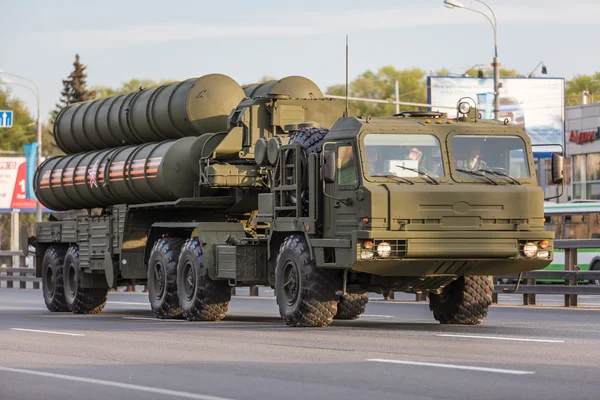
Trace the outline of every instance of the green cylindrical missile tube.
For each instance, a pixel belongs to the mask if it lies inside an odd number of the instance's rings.
[[[34,190],[39,201],[48,208],[57,211],[105,207],[116,204],[139,204],[152,202],[171,201],[182,198],[192,197],[194,184],[199,178],[198,164],[200,155],[195,153],[199,147],[194,145],[197,137],[188,137],[183,139],[123,147],[51,158],[43,162],[36,171],[34,178]]]
[[[261,83],[252,84],[243,86],[243,89],[247,97],[253,98],[269,96],[270,95],[286,95],[292,98],[300,98],[304,99],[315,98],[324,98],[324,96],[320,89],[314,82],[307,78],[299,76],[290,76],[277,80],[273,80]]]
[[[57,116],[54,128],[54,136],[59,147],[68,154],[167,140],[227,130],[227,117],[246,95],[240,85],[228,76],[220,74],[209,74],[196,79],[190,79],[128,94],[76,104],[66,107]]]

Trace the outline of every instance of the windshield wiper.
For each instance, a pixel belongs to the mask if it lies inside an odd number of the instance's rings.
[[[381,177],[390,178],[394,178],[399,179],[401,183],[407,183],[413,185],[415,184],[415,182],[406,178],[396,175],[384,175]]]
[[[455,169],[456,171],[464,173],[471,175],[482,177],[489,181],[490,182],[495,185],[498,185],[498,183],[484,174],[469,170],[463,169]]]
[[[480,169],[477,171],[481,171],[483,172],[492,174],[496,176],[504,177],[507,180],[515,184],[520,185],[521,185],[521,182],[520,182],[508,174],[504,172],[500,171],[497,171],[493,169]]]
[[[421,175],[423,175],[427,177],[430,181],[430,183],[434,183],[434,184],[438,185],[441,183],[426,173],[418,169],[411,168],[400,165],[396,165],[396,167],[415,172]]]

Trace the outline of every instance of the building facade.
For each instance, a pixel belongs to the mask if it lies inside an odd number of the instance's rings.
[[[600,200],[600,103],[565,107],[565,136],[566,154],[571,160],[572,169],[571,200]]]

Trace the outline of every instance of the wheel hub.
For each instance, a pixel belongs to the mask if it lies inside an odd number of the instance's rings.
[[[165,275],[161,263],[156,263],[154,267],[154,273],[153,275],[154,277],[155,297],[158,301],[163,296],[165,289]]]
[[[66,291],[65,292],[72,300],[75,296],[76,292],[76,272],[75,267],[71,262],[67,267]]]
[[[192,300],[195,292],[196,284],[196,274],[194,266],[190,262],[186,262],[184,270],[184,277],[185,281],[184,288],[185,294],[188,301]]]
[[[54,296],[55,288],[55,280],[54,271],[51,265],[48,265],[46,269],[46,273],[44,279],[44,283],[48,293],[50,297]]]
[[[283,272],[283,290],[287,304],[292,305],[296,302],[299,292],[299,278],[297,268],[295,264],[289,259],[285,264]]]

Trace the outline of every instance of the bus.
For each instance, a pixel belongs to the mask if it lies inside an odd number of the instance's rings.
[[[589,239],[596,238],[600,239],[600,201],[587,200],[564,203],[554,203],[548,202],[544,203],[545,230],[554,231],[556,239]],[[592,249],[579,249],[577,256],[577,265],[582,270],[600,270],[600,248]],[[555,249],[554,260],[545,270],[564,270],[565,254],[563,249]],[[600,284],[600,280],[593,280],[588,283]]]

